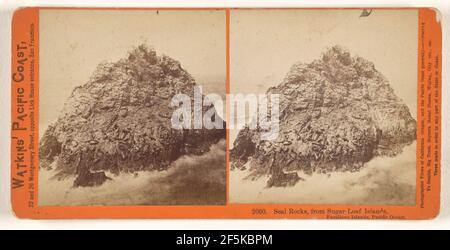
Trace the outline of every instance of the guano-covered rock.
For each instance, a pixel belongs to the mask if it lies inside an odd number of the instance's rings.
[[[321,58],[308,64],[300,63],[294,64],[280,85],[268,89],[267,94],[280,94],[280,129],[278,139],[271,141],[261,140],[261,130],[250,130],[248,126],[240,131],[231,150],[231,169],[250,167],[250,178],[254,179],[267,175],[271,176],[266,186],[286,186],[293,185],[301,179],[296,171],[301,171],[310,175],[316,172],[325,173],[336,171],[357,171],[375,156],[394,156],[400,153],[403,147],[413,142],[416,137],[416,122],[411,115],[409,109],[396,94],[386,78],[376,70],[374,64],[361,57],[352,57],[348,51],[337,45],[324,52]]]
[[[180,92],[192,97],[195,81],[188,72],[181,67],[180,63],[164,55],[159,57],[154,50],[148,48],[143,44],[131,51],[127,57],[114,63],[103,63],[99,65],[88,82],[75,88],[65,104],[57,121],[48,127],[40,141],[40,166],[44,168],[55,167],[57,172],[55,178],[63,178],[76,175],[74,186],[96,186],[111,178],[105,172],[116,174],[147,170],[162,170],[167,168],[171,162],[183,155],[190,154],[200,155],[208,151],[211,145],[225,138],[225,129],[214,129],[178,130],[171,127],[172,112],[176,107],[170,107],[171,97]],[[216,114],[215,119],[222,119]],[[205,111],[212,107],[204,107]]]

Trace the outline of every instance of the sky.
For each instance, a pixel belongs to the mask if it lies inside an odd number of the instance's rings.
[[[222,94],[225,90],[226,58],[226,19],[224,10],[183,11],[173,10],[158,11],[148,10],[96,10],[41,10],[40,15],[40,126],[41,134],[48,124],[56,120],[65,101],[76,86],[86,83],[98,64],[105,61],[114,62],[124,57],[133,46],[144,43],[152,47],[160,54],[165,54],[181,62],[182,66],[202,85],[205,93],[218,92]],[[280,83],[292,65],[297,62],[308,63],[320,57],[322,52],[336,44],[348,49],[353,56],[359,55],[373,62],[375,66],[389,81],[395,92],[408,106],[413,117],[416,117],[417,79],[417,38],[418,14],[417,10],[374,10],[369,17],[360,17],[361,10],[258,10],[232,10],[230,20],[230,84],[232,93],[263,93],[270,87]],[[232,140],[237,131],[231,131]]]
[[[203,85],[204,92],[225,92],[226,52],[226,32],[225,24],[226,16],[224,10],[192,10],[188,11],[166,10],[161,11],[145,10],[105,10],[40,10],[40,41],[40,124],[41,135],[48,124],[56,120],[65,102],[74,88],[87,82],[99,63],[104,62],[114,62],[126,56],[128,51],[139,44],[144,43],[156,50],[159,55],[164,54],[180,62],[182,66],[195,78],[198,84]]]
[[[389,81],[395,92],[409,107],[413,117],[416,117],[417,77],[418,10],[375,10],[367,17],[360,17],[361,10],[237,10],[231,12],[231,42],[231,91],[248,93],[259,92],[265,92],[269,87],[279,85],[293,64],[297,62],[309,63],[321,57],[321,53],[335,45],[339,45],[349,50],[352,56],[359,55],[374,63],[376,69],[382,73]]]

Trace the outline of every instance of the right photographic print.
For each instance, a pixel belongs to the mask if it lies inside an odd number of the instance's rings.
[[[230,65],[229,180],[229,203],[234,204],[306,204],[383,205],[414,206],[416,202],[416,140],[418,61],[418,10],[360,9],[330,9],[296,10],[292,9],[242,10],[237,9],[230,12]]]

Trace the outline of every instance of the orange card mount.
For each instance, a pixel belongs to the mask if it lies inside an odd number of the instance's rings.
[[[12,22],[11,117],[11,187],[13,211],[18,218],[47,219],[70,218],[211,218],[233,219],[244,218],[279,219],[430,219],[438,215],[440,203],[441,120],[441,84],[442,40],[439,11],[428,8],[324,9],[169,9],[22,8],[15,12]]]

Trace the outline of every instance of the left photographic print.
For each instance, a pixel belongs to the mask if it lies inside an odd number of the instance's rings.
[[[226,94],[226,10],[98,10],[66,9],[58,10],[46,9],[39,13],[39,147],[38,206],[123,205],[224,205],[226,201],[226,134],[224,118],[224,98]]]

